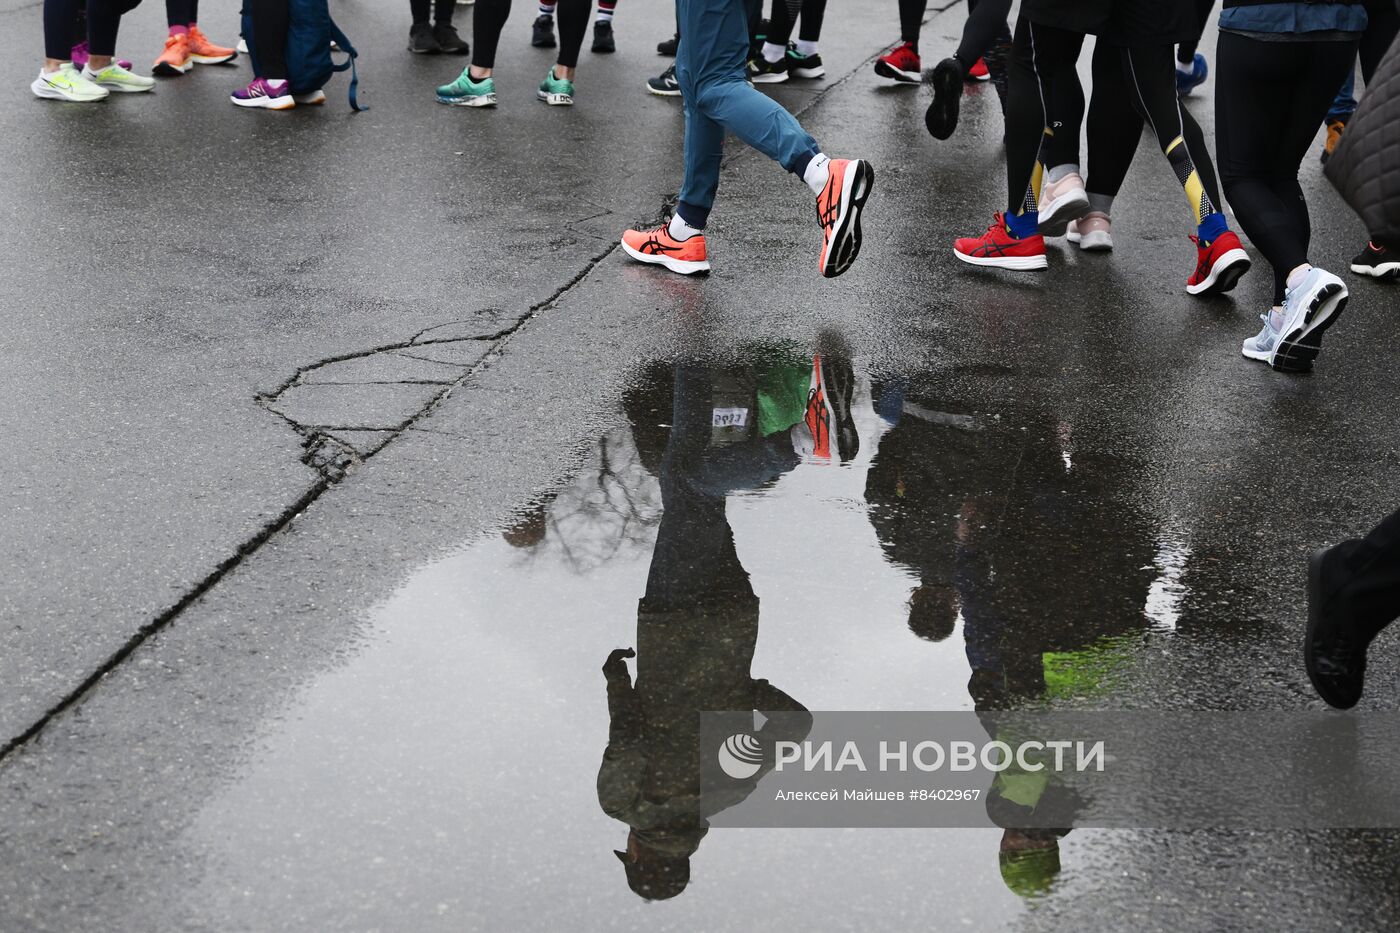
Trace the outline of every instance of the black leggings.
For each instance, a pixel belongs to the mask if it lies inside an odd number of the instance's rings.
[[[166,0],[167,26],[187,26],[197,22],[198,12],[198,0]]]
[[[1346,74],[1354,66],[1358,45],[1357,41],[1261,41],[1223,30],[1217,43],[1216,132],[1221,177],[1227,197],[1244,231],[1274,268],[1274,303],[1282,303],[1288,272],[1307,261],[1311,229],[1307,206],[1296,174]]]
[[[111,56],[115,54],[116,41],[121,17],[139,5],[140,0],[88,0],[86,17],[87,27],[86,34],[90,55]],[[43,23],[46,58],[62,61],[70,61],[74,42],[74,25],[82,14],[83,0],[45,0],[43,7]]]
[[[1086,188],[1090,194],[1117,195],[1133,159],[1146,120],[1186,192],[1198,225],[1222,205],[1218,182],[1201,129],[1176,96],[1170,45],[1129,49],[1101,41],[1096,46],[1092,62],[1093,90],[1088,116],[1089,167]]]
[[[287,79],[286,52],[287,35],[290,21],[288,0],[247,0],[247,7],[252,23],[254,47],[256,51],[260,72],[258,77],[278,81]]]
[[[493,68],[500,36],[511,9],[511,0],[478,0],[473,9],[473,36],[471,64],[481,68]],[[559,30],[559,50],[557,64],[567,68],[576,68],[581,47],[585,37],[593,0],[559,0],[555,15]]]
[[[988,52],[998,48],[1003,51],[1010,45],[1011,35],[1006,21],[1012,5],[1011,0],[968,0],[969,12],[955,56],[963,68],[965,77],[978,59],[986,56]]]
[[[1192,62],[1202,36],[1209,21],[1210,15],[1214,6],[1215,0],[1195,0],[1198,27],[1194,37],[1179,44],[1176,59],[1184,64]]]
[[[901,41],[912,43],[917,51],[923,19],[926,9],[927,0],[898,0],[898,4],[901,32]]]
[[[1079,136],[1084,114],[1084,98],[1075,67],[1084,41],[1084,34],[1031,23],[1022,15],[1018,20],[1012,46],[1005,114],[1009,213],[1016,214],[1037,209],[1036,193],[1039,189],[1041,163],[1052,166],[1078,162]]]
[[[769,24],[765,41],[777,45],[786,45],[790,39],[795,19],[800,15],[799,39],[814,42],[819,40],[827,4],[827,0],[773,0]]]
[[[429,23],[430,18],[441,24],[451,24],[456,0],[410,0],[412,21],[416,25]]]

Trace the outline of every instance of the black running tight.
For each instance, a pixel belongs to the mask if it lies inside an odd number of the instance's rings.
[[[140,0],[87,0],[87,37],[90,54],[100,56],[114,56],[119,25],[122,16],[139,5]],[[70,60],[74,37],[74,25],[80,18],[84,0],[45,0],[43,7],[43,21],[46,58],[62,61]]]
[[[441,24],[451,24],[453,17],[456,0],[410,0],[410,5],[412,20],[415,25],[425,24],[432,20]]]
[[[1011,0],[968,0],[969,12],[955,56],[962,66],[965,77],[979,58],[983,58],[989,50],[999,43],[1010,44],[1011,37],[1007,22],[1012,4]]]
[[[1221,177],[1227,197],[1244,231],[1274,268],[1274,303],[1282,303],[1287,273],[1307,261],[1311,230],[1306,202],[1297,178],[1299,167],[1347,72],[1354,67],[1358,45],[1357,41],[1262,41],[1222,30],[1217,50],[1216,133]]]
[[[898,0],[898,4],[901,32],[901,41],[912,43],[917,51],[921,31],[922,23],[925,14],[927,0]]]
[[[814,42],[819,40],[827,4],[827,0],[773,0],[768,29],[765,41],[777,45],[785,45],[789,42],[794,24],[794,19],[800,18],[799,39]]]
[[[511,10],[511,0],[478,0],[473,8],[473,22],[472,65],[482,68],[494,68],[494,61],[501,33]],[[556,64],[568,68],[577,67],[578,57],[586,34],[593,0],[559,0],[555,15],[559,30],[559,52]]]
[[[247,0],[247,7],[252,23],[254,48],[257,55],[259,70],[258,77],[273,80],[285,80],[288,76],[285,56],[290,17],[288,0]]]
[[[1185,64],[1192,63],[1201,38],[1209,21],[1216,0],[1195,0],[1197,29],[1193,38],[1179,44],[1177,52],[1177,60]]]
[[[1008,209],[1013,215],[1037,209],[1036,193],[1040,187],[1040,170],[1042,163],[1051,166],[1078,162],[1079,135],[1084,113],[1084,94],[1075,69],[1085,35],[1031,23],[1022,15],[1018,20],[1012,48],[1008,79],[1009,86],[1005,108],[1008,192]]]
[[[1088,117],[1089,169],[1085,187],[1090,194],[1117,195],[1136,151],[1145,119],[1186,192],[1197,225],[1218,211],[1222,202],[1214,170],[1201,129],[1176,96],[1171,46],[1127,49],[1099,41],[1092,61],[1093,91]]]
[[[167,26],[187,26],[198,22],[198,0],[166,0]]]

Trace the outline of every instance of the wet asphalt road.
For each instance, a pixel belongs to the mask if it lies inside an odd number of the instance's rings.
[[[12,488],[1,604],[0,745],[44,726],[0,761],[0,929],[662,929],[799,928],[1060,929],[1387,928],[1400,899],[1400,841],[1390,834],[1075,832],[1061,843],[1061,872],[1030,898],[1007,889],[990,832],[715,831],[695,856],[690,890],[666,904],[644,904],[628,891],[614,855],[627,830],[600,811],[592,783],[608,734],[600,664],[611,648],[634,644],[661,520],[660,462],[677,359],[713,373],[759,368],[777,352],[806,359],[834,331],[850,349],[862,451],[845,467],[809,462],[734,492],[725,519],[762,610],[752,669],[813,709],[971,709],[967,594],[951,637],[930,642],[909,629],[910,591],[942,573],[951,541],[972,527],[997,557],[1020,661],[1117,638],[1128,658],[1092,702],[1115,707],[1316,708],[1297,660],[1302,560],[1312,547],[1355,533],[1396,507],[1395,290],[1361,281],[1313,376],[1285,379],[1237,356],[1269,295],[1262,268],[1225,301],[1195,302],[1180,288],[1193,260],[1179,187],[1148,144],[1115,211],[1116,252],[1085,258],[1058,246],[1042,278],[966,272],[948,254],[950,236],[978,230],[1000,197],[999,112],[990,91],[969,99],[958,137],[935,147],[921,127],[922,92],[881,88],[865,63],[896,30],[890,4],[833,6],[824,44],[828,81],[776,90],[831,153],[870,157],[878,171],[860,263],[840,281],[818,280],[812,207],[801,187],[753,153],[732,153],[710,235],[716,274],[696,282],[629,265],[612,247],[621,226],[654,215],[677,185],[678,107],[640,91],[669,27],[664,7],[622,8],[616,57],[583,57],[578,107],[549,111],[531,98],[548,56],[525,46],[529,9],[516,10],[501,60],[502,108],[490,114],[439,108],[429,95],[460,63],[400,53],[401,11],[337,2],[337,17],[364,51],[368,113],[352,117],[342,103],[281,115],[240,113],[223,101],[242,69],[205,69],[142,98],[81,110],[29,98],[38,8],[2,9],[4,211],[3,470]],[[1340,269],[1363,233],[1308,162],[1318,263]],[[1400,653],[1389,635],[1375,648],[1368,705],[1389,708],[1400,684]],[[143,61],[158,50],[160,11],[148,3],[127,21],[121,51]],[[944,48],[961,23],[958,9],[927,26],[925,47]],[[201,16],[216,39],[229,34],[231,8]],[[53,712],[115,658],[113,671],[69,708]],[[962,433],[942,415],[973,419],[985,432]],[[1207,99],[1191,106],[1210,133]]]

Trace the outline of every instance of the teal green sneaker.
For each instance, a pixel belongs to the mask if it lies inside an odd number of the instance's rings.
[[[453,83],[437,87],[436,92],[438,101],[444,104],[469,107],[494,107],[498,101],[492,77],[483,78],[479,81],[472,80],[469,65]]]
[[[574,88],[572,80],[560,79],[555,76],[553,67],[551,67],[546,77],[539,87],[538,92],[538,99],[552,106],[571,106],[574,102],[573,98]]]

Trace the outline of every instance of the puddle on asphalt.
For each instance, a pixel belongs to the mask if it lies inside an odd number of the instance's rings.
[[[376,636],[350,663],[314,682],[268,736],[250,772],[209,802],[185,839],[210,865],[188,908],[208,921],[239,916],[252,928],[275,928],[288,913],[324,918],[323,928],[546,930],[575,929],[994,928],[1073,886],[1078,832],[1059,842],[992,830],[716,830],[707,834],[673,805],[691,783],[685,722],[702,708],[747,708],[755,696],[782,697],[813,710],[986,709],[1090,702],[1121,685],[1154,638],[1169,637],[1179,610],[1190,547],[1139,510],[1138,465],[1103,455],[1069,423],[1027,410],[980,411],[940,395],[933,377],[872,375],[826,336],[814,352],[791,346],[753,348],[734,364],[650,364],[623,398],[621,425],[594,441],[575,473],[519,512],[510,527],[422,570],[376,610]],[[603,664],[620,647],[638,651],[605,678]]]

